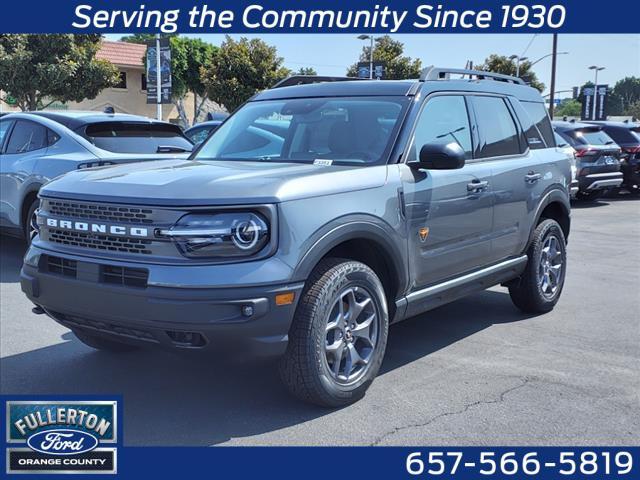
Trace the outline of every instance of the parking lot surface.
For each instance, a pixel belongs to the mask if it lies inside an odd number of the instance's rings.
[[[124,428],[126,445],[527,445],[634,445],[640,444],[640,199],[607,199],[590,204],[579,204],[573,209],[568,272],[563,296],[553,313],[527,317],[514,308],[505,289],[493,288],[392,327],[383,369],[362,402],[333,411],[305,405],[289,397],[278,379],[275,362],[234,363],[222,358],[198,355],[184,356],[158,351],[140,351],[123,354],[99,353],[83,345],[70,332],[45,316],[31,314],[31,305],[20,291],[18,276],[24,245],[17,240],[1,236],[0,309],[0,391],[4,394],[123,394],[124,404]]]

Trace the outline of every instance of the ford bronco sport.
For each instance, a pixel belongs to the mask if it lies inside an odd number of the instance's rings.
[[[570,160],[557,146],[541,95],[516,78],[486,72],[429,68],[415,81],[355,81],[351,79],[294,77],[250,99],[186,160],[165,160],[75,171],[51,182],[40,191],[39,234],[26,254],[21,277],[22,289],[39,310],[70,329],[89,347],[117,351],[150,344],[176,349],[230,349],[243,355],[281,354],[281,378],[294,395],[323,406],[345,405],[363,396],[383,362],[389,325],[498,283],[507,287],[515,305],[526,312],[550,312],[560,297],[566,273],[566,242],[570,226]]]

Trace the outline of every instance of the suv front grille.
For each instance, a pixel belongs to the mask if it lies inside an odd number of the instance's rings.
[[[147,286],[148,274],[148,270],[144,269],[126,267],[112,266],[106,265],[102,267],[102,279],[104,283],[115,284],[125,286],[139,287],[144,288]]]
[[[148,269],[99,264],[99,276],[94,278],[92,281],[97,281],[108,284],[131,287],[146,288],[149,274]],[[43,255],[40,265],[40,270],[47,273],[60,276],[69,277],[76,279],[78,278],[78,261],[51,255]],[[87,262],[80,262],[87,266],[97,264],[91,264]],[[91,281],[85,278],[84,280]]]
[[[65,259],[60,257],[50,256],[46,256],[46,266],[47,272],[59,275],[71,277],[75,278],[77,274],[77,262],[74,260]]]
[[[91,248],[101,250],[117,252],[122,252],[138,254],[151,254],[152,252],[148,247],[152,242],[149,240],[145,240],[134,238],[115,237],[106,235],[101,235],[54,229],[50,229],[48,240],[55,243],[71,246]]]
[[[121,223],[125,222],[140,224],[149,224],[153,223],[153,210],[141,208],[116,206],[100,204],[48,200],[48,209],[51,214],[58,216],[83,219],[90,219]]]

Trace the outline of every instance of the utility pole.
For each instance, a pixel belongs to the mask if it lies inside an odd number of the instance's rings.
[[[372,34],[370,37],[370,46],[369,67],[369,77],[371,81],[373,78],[373,57],[374,41],[374,37]]]
[[[160,40],[160,34],[156,34],[156,85],[157,93],[156,97],[157,107],[157,119],[162,121],[162,94],[161,89],[162,85],[161,78],[161,63]]]
[[[553,120],[554,112],[555,93],[556,79],[556,73],[557,57],[558,53],[557,50],[557,46],[558,34],[554,32],[553,36],[552,57],[551,77],[550,94],[550,98],[549,115]]]

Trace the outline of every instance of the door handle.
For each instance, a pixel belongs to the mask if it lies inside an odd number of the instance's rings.
[[[486,181],[474,181],[472,182],[467,184],[467,191],[470,192],[480,192],[486,190],[490,182]]]
[[[534,183],[535,183],[542,178],[542,174],[534,172],[530,172],[523,178],[525,178],[525,182],[533,184]]]

